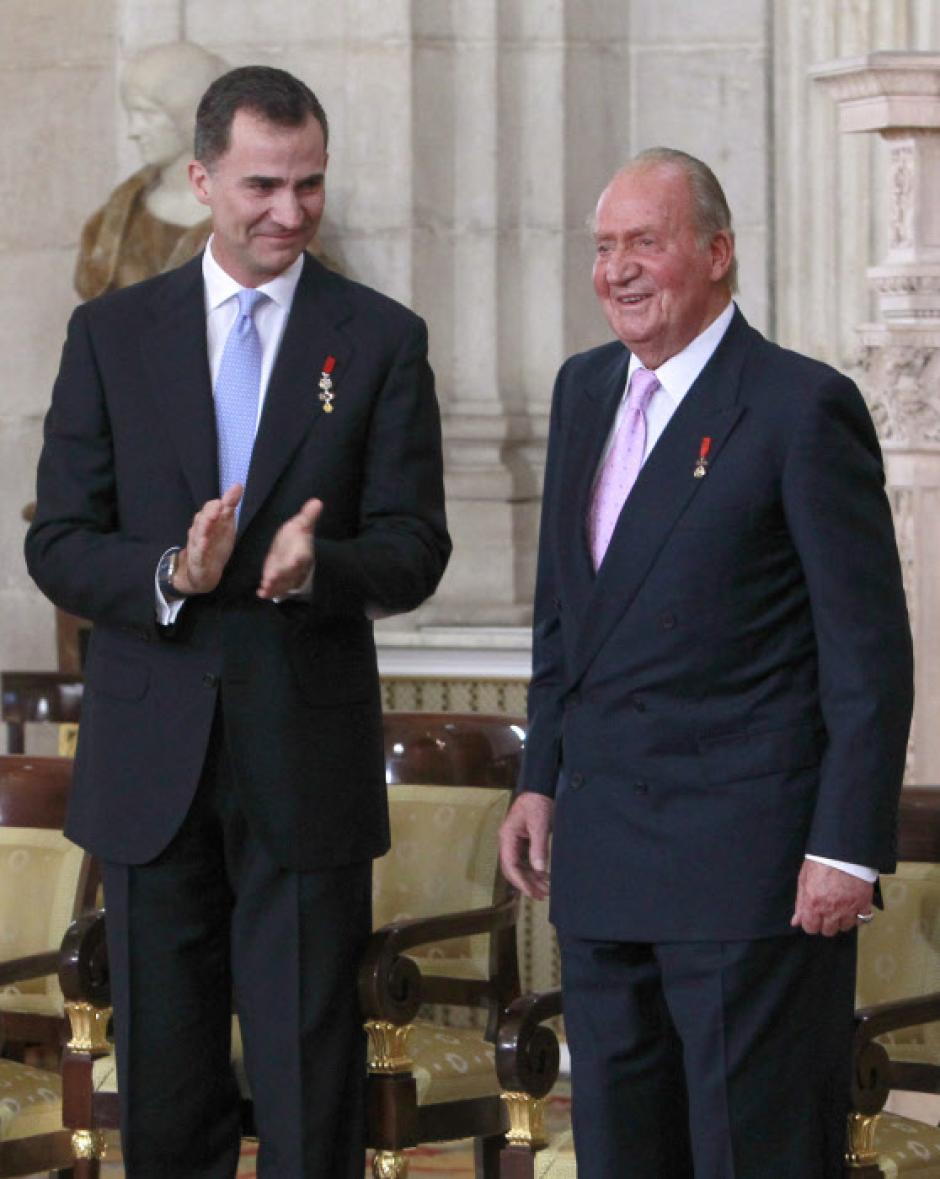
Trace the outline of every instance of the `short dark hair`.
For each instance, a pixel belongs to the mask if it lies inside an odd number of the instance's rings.
[[[268,66],[254,65],[232,69],[213,82],[200,100],[196,114],[194,144],[195,158],[208,168],[229,149],[232,123],[238,110],[248,110],[276,125],[294,127],[301,125],[312,115],[319,123],[323,133],[324,149],[328,142],[328,125],[325,111],[317,98],[307,85],[286,71]]]

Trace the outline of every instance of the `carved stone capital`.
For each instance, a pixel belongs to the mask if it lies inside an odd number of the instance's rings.
[[[387,1021],[366,1021],[365,1026],[368,1038],[368,1065],[370,1072],[384,1074],[409,1073],[414,1063],[408,1054],[408,1039],[412,1029],[411,1025],[397,1025]]]
[[[543,1114],[544,1102],[524,1092],[501,1092],[500,1097],[508,1107],[510,1126],[506,1136],[508,1144],[528,1147],[534,1151],[546,1146],[548,1139],[545,1131]]]
[[[72,1032],[72,1036],[68,1045],[69,1049],[78,1052],[87,1052],[96,1056],[105,1055],[112,1050],[106,1034],[111,1012],[111,1007],[100,1008],[86,1002],[67,1002],[66,1008]]]
[[[880,438],[891,448],[940,449],[940,351],[927,344],[898,344],[886,343],[879,346],[870,345],[862,351],[860,379]]]

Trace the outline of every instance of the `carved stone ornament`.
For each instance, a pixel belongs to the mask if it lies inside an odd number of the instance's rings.
[[[892,448],[907,447],[922,449],[940,449],[940,352],[930,346],[888,345],[881,347],[869,347],[864,350],[862,361],[862,380],[873,419],[881,439]]]
[[[890,182],[891,204],[890,244],[892,249],[901,248],[911,248],[915,245],[914,236],[914,148],[910,142],[893,145],[891,153],[891,178]]]

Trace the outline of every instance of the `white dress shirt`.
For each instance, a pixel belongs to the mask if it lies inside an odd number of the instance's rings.
[[[654,371],[660,385],[653,393],[646,412],[646,444],[643,459],[644,463],[665,429],[671,417],[717,348],[731,323],[735,309],[734,301],[729,301],[728,305],[711,324],[682,351],[665,362]],[[613,443],[614,436],[626,411],[627,393],[633,372],[644,366],[635,354],[631,354],[625,389],[598,467],[599,472]],[[877,871],[867,867],[807,853],[806,858],[838,869],[871,883],[877,879]]]
[[[257,289],[268,297],[256,306],[253,317],[262,350],[262,362],[256,425],[260,420],[270,378],[303,266],[302,253],[286,270]],[[238,293],[243,287],[216,262],[212,252],[213,238],[211,236],[204,251],[202,264],[205,304],[208,353],[212,387],[214,391],[226,341],[238,314]],[[155,579],[157,618],[162,625],[169,625],[175,621],[186,599],[166,602]],[[311,578],[299,592],[309,592]]]

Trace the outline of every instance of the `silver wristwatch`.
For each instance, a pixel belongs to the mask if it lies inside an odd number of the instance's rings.
[[[170,603],[181,600],[187,596],[186,594],[176,588],[173,583],[173,578],[177,569],[180,547],[174,547],[166,551],[161,558],[157,568],[157,583],[161,594],[166,602]]]

